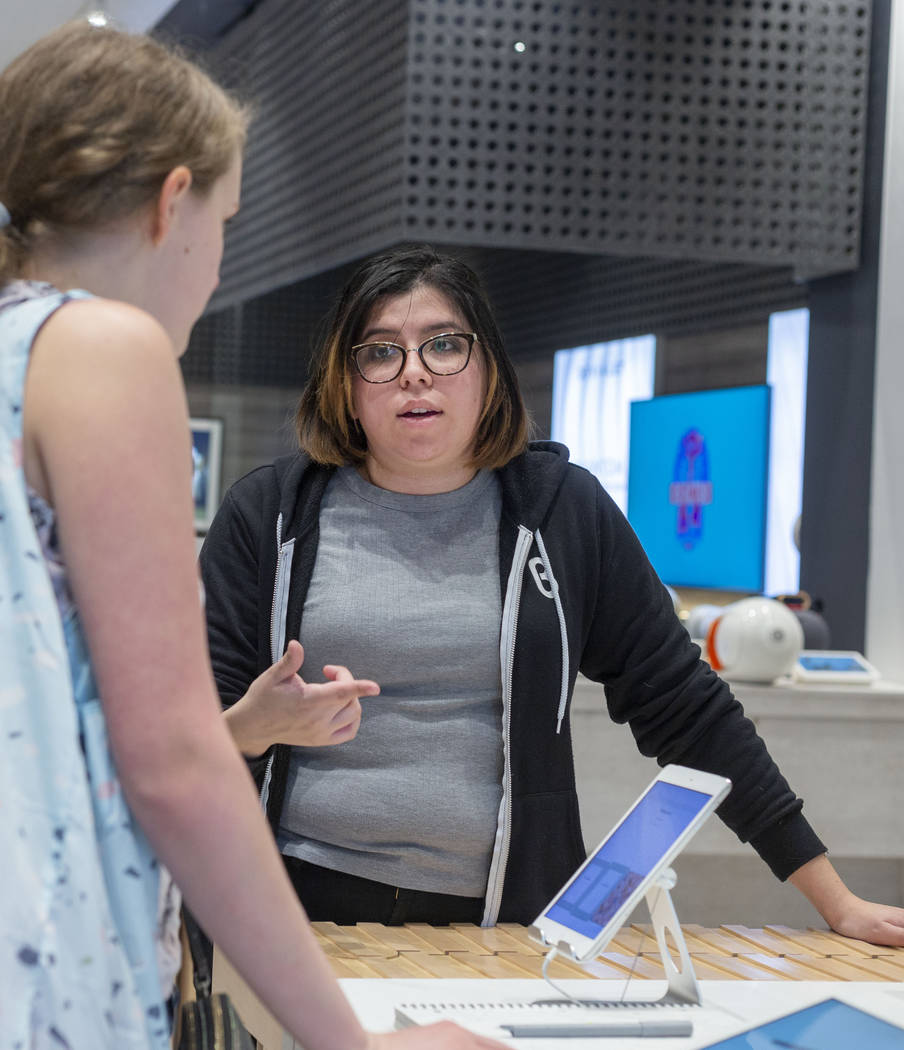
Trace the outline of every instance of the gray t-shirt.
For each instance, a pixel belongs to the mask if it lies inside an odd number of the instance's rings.
[[[381,685],[381,695],[364,699],[361,726],[355,740],[333,747],[293,748],[278,840],[281,852],[325,867],[403,887],[477,897],[485,892],[502,791],[501,693],[499,643],[501,615],[498,546],[501,493],[495,473],[481,470],[464,488],[432,496],[392,493],[369,484],[352,468],[342,468],[331,480],[321,505],[319,546],[311,584],[306,598],[300,639],[306,649],[302,677],[321,682],[324,663],[340,663]]]

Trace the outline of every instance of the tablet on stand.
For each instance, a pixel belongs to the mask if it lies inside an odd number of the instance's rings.
[[[448,1019],[489,1034],[507,1033],[517,1038],[616,1037],[685,1037],[692,1034],[693,1021],[675,1008],[700,1006],[699,986],[670,895],[676,879],[670,864],[730,789],[730,781],[719,776],[672,765],[665,768],[527,930],[532,938],[548,948],[542,974],[558,998],[527,1001],[400,1003],[395,1008],[396,1028]],[[549,963],[558,955],[566,956],[593,973],[593,963],[641,900],[646,898],[667,980],[667,989],[659,999],[628,1001],[578,998],[559,986],[547,974]],[[669,947],[669,938],[679,957],[676,964]],[[658,1014],[654,1007],[672,1007]]]
[[[670,764],[657,777],[528,929],[532,938],[548,948],[543,977],[561,995],[575,999],[548,977],[547,966],[557,954],[564,956],[594,973],[594,962],[643,898],[647,903],[667,981],[665,993],[658,999],[641,1001],[647,1004],[699,1004],[700,996],[696,976],[670,894],[677,879],[670,865],[730,790],[730,781],[719,776]],[[618,1000],[618,1005],[637,1006],[639,1001]],[[679,959],[676,963],[669,946],[669,937]]]

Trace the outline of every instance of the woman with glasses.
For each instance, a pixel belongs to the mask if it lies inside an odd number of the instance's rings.
[[[201,551],[212,661],[229,727],[261,781],[263,802],[293,884],[312,918],[340,922],[530,922],[584,859],[572,756],[569,705],[577,671],[604,685],[611,717],[629,724],[643,754],[728,776],[735,784],[719,815],[753,845],[779,878],[791,878],[838,931],[887,943],[904,943],[904,911],[860,901],[841,884],[793,794],[726,685],[702,662],[627,522],[592,475],[568,462],[567,449],[549,442],[528,443],[525,409],[490,306],[475,274],[463,263],[422,246],[396,248],[361,265],[338,301],[296,414],[300,452],[251,473],[230,490]],[[327,717],[315,729],[300,697],[301,679],[283,673],[289,654],[299,667],[303,645],[309,668],[336,659],[381,684],[381,693],[342,715],[339,736],[331,740]]]

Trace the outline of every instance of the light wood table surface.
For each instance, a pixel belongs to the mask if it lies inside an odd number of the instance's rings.
[[[544,952],[520,925],[502,924],[488,929],[462,923],[440,928],[418,923],[393,928],[370,922],[346,926],[315,921],[313,928],[338,978],[540,978]],[[754,929],[732,924],[711,929],[687,923],[682,928],[698,980],[890,982],[904,982],[904,948],[886,948],[843,937],[826,930],[792,928],[774,925]],[[636,924],[624,927],[600,957],[594,979],[665,978],[651,926]],[[229,992],[243,1020],[263,1050],[283,1050],[297,1046],[218,951],[214,960],[214,990]],[[576,964],[556,958],[548,968],[551,978],[586,979],[592,976]]]
[[[317,921],[312,926],[338,977],[539,978],[545,950],[529,938],[524,927],[507,923],[486,929],[463,923],[441,928],[417,923],[394,928],[372,923],[343,926]],[[904,981],[904,948],[884,948],[849,939],[825,930],[798,930],[776,925],[755,929],[733,925],[710,929],[692,925],[681,926],[699,979],[889,981]],[[628,976],[657,979],[665,978],[651,926],[637,924],[623,928],[597,961],[602,967],[593,977],[623,979]],[[576,964],[556,958],[548,970],[554,978],[589,978],[588,973]]]

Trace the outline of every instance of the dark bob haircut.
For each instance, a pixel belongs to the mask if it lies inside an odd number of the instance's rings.
[[[477,275],[462,261],[423,244],[398,247],[366,260],[352,275],[328,320],[326,334],[314,352],[311,374],[296,412],[296,430],[300,447],[318,463],[335,466],[364,462],[367,449],[366,436],[352,414],[352,381],[354,370],[350,355],[372,313],[384,299],[425,286],[436,290],[450,301],[477,336],[487,371],[487,389],[475,436],[472,462],[475,468],[497,469],[525,450],[528,436],[528,419],[514,369],[504,349],[502,338],[485,292]]]

